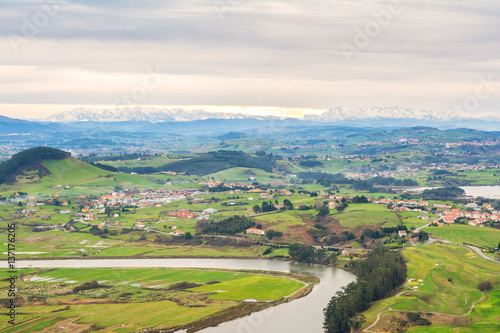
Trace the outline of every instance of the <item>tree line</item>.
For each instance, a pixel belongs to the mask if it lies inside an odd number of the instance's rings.
[[[386,297],[397,288],[403,284],[406,278],[407,270],[405,260],[400,252],[395,252],[383,247],[378,247],[369,253],[365,260],[352,261],[350,265],[353,270],[358,277],[357,281],[351,283],[343,288],[333,296],[324,311],[324,329],[329,333],[340,333],[349,332],[352,328],[359,328],[364,321],[364,317],[360,313],[366,310],[370,307],[370,302],[378,300]]]

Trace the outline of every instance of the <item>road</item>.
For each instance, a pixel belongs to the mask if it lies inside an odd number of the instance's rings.
[[[496,260],[490,257],[489,257],[485,254],[478,248],[474,246],[468,245],[464,245],[469,248],[475,252],[483,258],[487,260],[492,261],[497,263],[500,262]]]

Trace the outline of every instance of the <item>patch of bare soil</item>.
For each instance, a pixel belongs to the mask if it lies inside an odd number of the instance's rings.
[[[339,222],[339,221],[333,218],[329,217],[324,217],[320,220],[320,224],[324,225],[329,231],[331,233],[341,234],[342,232],[346,230],[351,230],[348,228],[342,227]],[[298,214],[298,215],[302,220],[303,222],[312,227],[317,223],[315,220],[307,218],[305,215],[302,215]]]
[[[303,243],[304,243],[308,245],[316,245],[314,238],[310,235],[308,231],[308,227],[304,226],[295,225],[293,226],[288,226],[287,229],[294,235],[299,236]]]

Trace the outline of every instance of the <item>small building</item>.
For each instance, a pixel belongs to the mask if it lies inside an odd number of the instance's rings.
[[[407,232],[404,230],[399,230],[398,232],[398,236],[401,237],[405,237],[407,236]]]
[[[145,228],[145,224],[141,222],[136,222],[135,225],[136,227],[141,228]]]
[[[246,234],[256,235],[260,235],[261,236],[265,235],[265,231],[261,229],[251,228],[250,228],[246,230]]]

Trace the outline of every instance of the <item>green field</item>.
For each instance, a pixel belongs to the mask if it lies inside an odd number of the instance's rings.
[[[366,225],[385,227],[394,227],[401,221],[395,212],[387,209],[385,205],[367,204],[350,204],[343,212],[330,214],[332,218],[338,219],[340,224],[344,227],[350,228],[354,230]]]
[[[487,247],[496,248],[500,240],[500,230],[484,227],[453,224],[454,225],[446,225],[442,227],[428,227],[424,229],[427,232],[433,235],[433,236],[445,239],[454,243],[463,243],[470,244],[482,247]]]
[[[245,299],[251,299],[265,307],[268,301],[282,299],[305,287],[310,282],[301,282],[296,279],[311,280],[305,277],[281,274],[278,276],[240,271],[181,269],[68,269],[22,270],[22,279],[17,282],[18,295],[29,300],[22,306],[23,314],[19,314],[15,319],[20,324],[13,327],[5,321],[0,322],[0,329],[4,332],[37,332],[45,328],[52,330],[65,326],[72,331],[131,332],[148,328],[165,329],[182,326],[198,321],[207,316],[215,315],[221,311],[245,306]],[[72,292],[74,287],[90,281],[98,281],[101,288]],[[6,288],[8,282],[2,281],[0,288]],[[175,287],[180,283],[184,283],[185,287]],[[124,313],[128,316],[118,315]]]
[[[399,311],[415,311],[423,313],[435,313],[434,319],[437,326],[415,328],[410,331],[419,332],[435,332],[452,331],[453,326],[462,326],[457,318],[467,317],[473,322],[457,329],[456,332],[463,332],[476,331],[481,327],[483,332],[497,332],[500,328],[500,317],[498,311],[496,311],[498,296],[500,289],[500,264],[491,262],[483,259],[465,247],[454,245],[441,245],[437,244],[405,248],[404,254],[408,261],[408,282],[396,296],[375,302],[371,308],[364,313],[366,320],[365,328],[376,320],[377,314],[390,308]],[[397,317],[401,314],[392,310],[382,314],[380,322],[371,330],[381,332],[390,325],[391,318]],[[493,283],[495,290],[485,295],[477,289],[477,283],[488,280]],[[473,303],[477,304],[477,310],[467,315]],[[467,296],[467,304],[464,303]],[[475,330],[469,330],[472,326]],[[410,296],[404,294],[409,292]]]
[[[252,177],[256,179],[251,181],[256,181],[266,183],[278,180],[272,173],[266,172],[260,169],[250,168],[237,167],[228,169],[211,174],[207,175],[207,177],[210,177],[217,181],[230,182],[249,182],[248,178]],[[244,174],[245,171],[255,173],[253,174]]]

